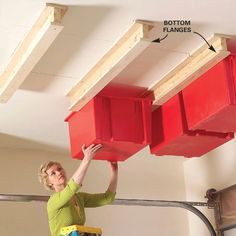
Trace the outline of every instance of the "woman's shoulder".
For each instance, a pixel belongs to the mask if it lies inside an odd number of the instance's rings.
[[[51,200],[52,202],[54,198],[55,199],[58,195],[58,192],[56,192],[52,193],[49,197],[49,200],[48,198],[47,204],[50,204]]]

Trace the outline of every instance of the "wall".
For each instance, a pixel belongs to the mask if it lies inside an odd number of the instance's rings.
[[[120,173],[118,190],[116,198],[154,199],[175,200],[185,200],[185,187],[183,171],[182,158],[160,158],[150,155],[148,149],[143,149],[140,153],[126,161],[119,164]],[[182,209],[147,207],[119,206],[107,206],[100,208],[87,210],[87,225],[102,227],[105,236],[110,235],[116,236],[127,235],[158,235],[167,236],[171,235],[180,236],[188,236],[188,228],[186,211]],[[46,195],[50,194],[41,187],[37,180],[37,170],[40,164],[48,160],[56,160],[62,163],[67,171],[69,176],[73,173],[79,161],[70,159],[67,155],[63,155],[36,150],[10,149],[0,149],[0,159],[1,163],[0,168],[1,177],[0,179],[1,193],[12,194]],[[26,203],[18,202],[0,202],[0,235],[24,235],[45,236],[50,235],[47,222],[46,209],[46,204],[33,202]],[[93,161],[90,167],[82,189],[83,191],[96,192],[102,191],[107,188],[110,172],[108,163],[101,161]]]
[[[62,161],[64,157],[55,153],[44,152],[37,150],[11,149],[2,149],[0,151],[0,163],[1,161],[0,170],[0,184],[1,188],[0,192],[3,194],[12,194],[35,195],[48,195],[49,193],[40,186],[37,177],[37,172],[40,165],[50,159]],[[45,203],[27,202],[0,202],[0,235],[17,235],[21,236],[32,235],[37,236],[42,235],[49,236],[49,229],[47,224],[46,205]]]
[[[227,187],[236,183],[236,173],[235,169],[236,165],[236,141],[235,139],[212,151],[200,158],[196,158],[190,159],[184,162],[184,166],[186,189],[186,196],[187,200],[192,201],[206,201],[205,196],[207,190],[213,188],[219,190]],[[209,233],[198,218],[192,216],[192,214],[189,214],[189,218],[190,236],[208,236]],[[209,210],[206,208],[199,208],[209,219],[213,225],[215,223],[214,219],[213,210]],[[227,233],[230,235],[230,232]]]
[[[236,229],[230,229],[232,230],[225,231],[225,236],[235,236],[236,234]]]

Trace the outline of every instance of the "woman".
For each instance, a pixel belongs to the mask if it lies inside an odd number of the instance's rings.
[[[61,228],[71,225],[83,225],[86,221],[84,207],[96,207],[105,205],[110,203],[114,200],[116,192],[118,176],[118,166],[116,162],[111,164],[112,174],[109,186],[105,193],[94,194],[90,194],[82,192],[77,192],[81,187],[88,168],[97,150],[103,146],[101,144],[95,145],[93,144],[88,147],[82,146],[82,150],[84,154],[84,157],[80,165],[73,175],[71,179],[67,182],[66,174],[64,170],[59,163],[55,162],[48,162],[40,167],[39,176],[40,181],[47,188],[55,191],[48,200],[47,207],[50,231],[52,236],[59,236]]]

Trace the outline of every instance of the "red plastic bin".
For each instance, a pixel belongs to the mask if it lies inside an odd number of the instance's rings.
[[[226,58],[213,67],[188,86],[182,91],[183,95],[187,122],[190,130],[204,130],[218,132],[231,132],[236,131],[236,95],[235,91],[236,77],[236,56],[231,55]]]
[[[215,148],[221,145],[230,140],[234,137],[232,133],[208,132],[199,130],[197,131],[190,131],[187,124],[185,114],[183,107],[183,101],[181,92],[173,97],[168,101],[160,107],[153,111],[152,116],[152,142],[150,146],[151,153],[160,156],[165,155],[169,155],[189,157],[198,157],[203,155]]]
[[[103,144],[103,148],[98,151],[94,159],[100,160],[119,161],[123,161],[125,160],[143,148],[151,142],[151,100],[131,97],[125,98],[119,97],[103,96],[99,95],[94,98],[78,112],[74,112],[69,117],[65,118],[69,125],[69,129],[71,149],[71,154],[72,158],[81,159],[84,157],[80,147],[84,144],[87,146],[93,143],[99,143]]]

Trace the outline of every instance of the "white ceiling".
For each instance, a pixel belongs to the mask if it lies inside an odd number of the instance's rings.
[[[236,35],[236,16],[235,12],[236,6],[236,1],[232,0],[219,1],[207,0],[183,0],[179,1],[161,0],[114,0],[110,1],[106,0],[77,0],[56,1],[51,2],[70,6],[63,20],[64,29],[40,61],[35,67],[22,86],[6,104],[0,104],[0,147],[42,149],[61,152],[67,152],[69,148],[69,142],[67,126],[63,119],[68,115],[69,100],[65,95],[69,90],[102,56],[114,43],[132,24],[137,19],[156,21],[156,27],[152,34],[153,39],[166,35],[162,32],[163,20],[191,20],[193,30],[198,32],[208,38],[214,33],[231,34]],[[160,44],[156,44],[144,52],[147,57],[138,57],[130,66],[113,80],[117,82],[147,87],[151,85],[158,80],[190,53],[204,43],[200,37],[192,33],[172,33]],[[44,7],[46,1],[38,0],[0,0],[0,73],[4,70],[12,55]]]

